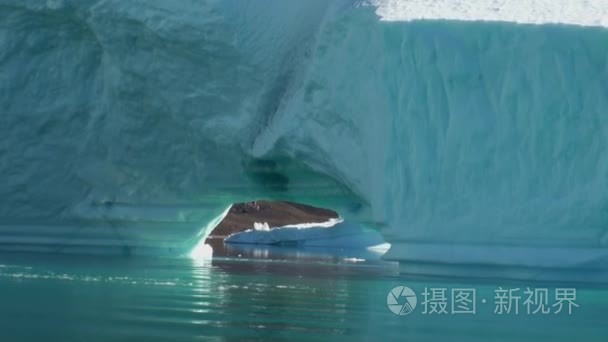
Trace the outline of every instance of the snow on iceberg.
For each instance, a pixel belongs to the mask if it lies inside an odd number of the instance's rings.
[[[371,0],[378,7],[377,12],[383,20],[394,21],[406,21],[426,19],[480,21],[499,21],[532,24],[561,23],[588,26],[608,26],[608,7],[605,0],[587,0],[581,1],[563,0],[446,0]]]
[[[232,244],[252,244],[309,247],[360,248],[383,249],[388,250],[388,247],[381,235],[377,231],[366,228],[359,224],[337,220],[332,220],[325,223],[317,224],[312,224],[291,225],[267,229],[250,229],[246,231],[233,234],[225,239],[225,243]]]

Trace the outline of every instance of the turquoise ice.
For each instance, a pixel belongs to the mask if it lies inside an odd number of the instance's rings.
[[[263,198],[288,199],[337,209],[344,218],[379,230],[391,245],[389,259],[536,266],[603,267],[608,241],[608,115],[608,37],[600,1],[576,2],[578,11],[552,12],[551,23],[518,21],[507,15],[505,21],[469,21],[477,17],[439,16],[425,20],[380,20],[392,8],[351,1],[268,1],[264,7],[253,1],[34,1],[0,0],[0,154],[0,244],[3,249],[57,251],[182,253],[205,236],[231,203]],[[591,17],[577,21],[567,16],[579,11]]]

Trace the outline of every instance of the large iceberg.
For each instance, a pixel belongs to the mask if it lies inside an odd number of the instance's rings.
[[[554,266],[603,265],[608,243],[608,115],[608,32],[605,27],[608,4],[602,0],[570,1],[515,1],[432,1],[373,1],[321,0],[289,1],[207,0],[169,1],[161,0],[0,0],[0,175],[0,248],[13,250],[94,251],[111,248],[128,253],[150,249],[174,254],[192,247],[211,230],[232,203],[264,198],[290,200],[336,209],[345,219],[377,228],[392,245],[387,259],[409,261]]]

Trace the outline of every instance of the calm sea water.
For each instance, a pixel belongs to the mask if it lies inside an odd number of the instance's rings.
[[[608,291],[600,286],[577,286],[576,306],[572,314],[527,315],[523,305],[519,305],[519,315],[513,313],[500,315],[495,313],[495,290],[499,287],[507,289],[532,287],[553,289],[563,284],[532,284],[494,280],[480,282],[457,279],[422,278],[400,275],[395,264],[360,258],[350,258],[348,252],[304,251],[241,248],[234,250],[217,250],[214,259],[203,261],[180,258],[176,259],[5,254],[0,255],[0,341],[108,341],[112,340],[155,341],[205,340],[220,341],[261,340],[430,341],[608,341]],[[447,289],[472,288],[476,290],[476,314],[453,314],[447,305],[448,314],[423,314],[422,295],[425,287]],[[387,308],[387,297],[390,290],[405,285],[417,293],[418,305],[409,315],[396,315]]]

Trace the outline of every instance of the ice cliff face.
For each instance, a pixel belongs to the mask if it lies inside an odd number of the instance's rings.
[[[568,258],[579,263],[597,263],[608,243],[608,154],[603,150],[608,141],[608,32],[603,26],[607,6],[601,1],[574,2],[587,17],[561,20],[569,26],[515,19],[505,14],[505,22],[468,22],[472,18],[496,20],[491,16],[451,14],[432,16],[427,21],[410,21],[425,16],[399,12],[400,6],[415,5],[421,1],[368,3],[345,1],[269,1],[262,7],[255,1],[34,1],[0,0],[0,175],[0,241],[5,248],[62,250],[76,246],[130,246],[171,250],[187,247],[190,238],[205,235],[206,225],[232,203],[264,197],[296,200],[337,209],[346,218],[376,225],[393,245],[388,257],[401,260],[486,262],[528,264],[532,258],[516,258],[509,245],[528,252],[557,248],[556,257],[539,263],[548,267]],[[527,7],[534,11],[546,3],[548,14],[564,1],[537,1]],[[493,1],[500,14],[516,1]],[[498,246],[507,250],[493,260],[484,256]]]

